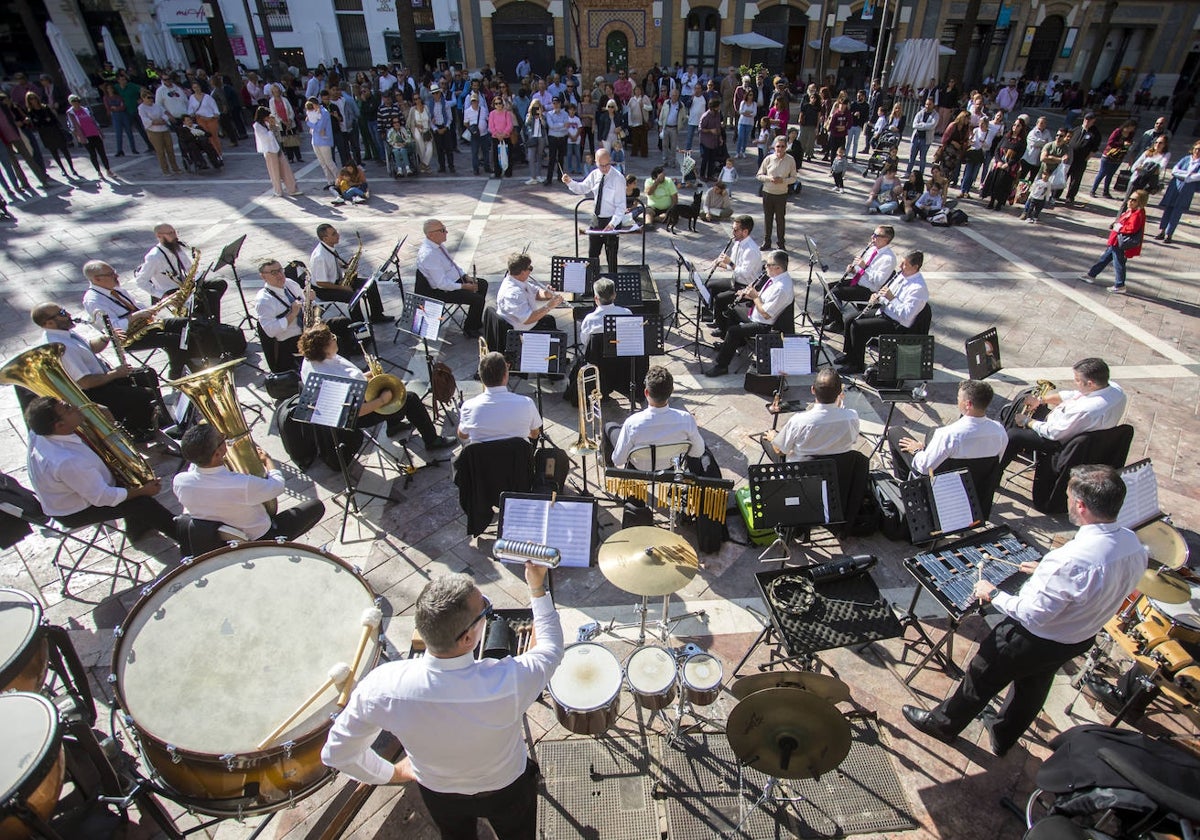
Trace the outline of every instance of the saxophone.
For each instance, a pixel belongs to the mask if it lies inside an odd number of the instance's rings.
[[[363,249],[363,244],[360,233],[356,232],[356,237],[358,241],[358,247],[356,252],[349,262],[347,263],[343,274],[337,285],[346,288],[354,288],[358,278],[358,271]]]
[[[179,283],[179,289],[170,296],[178,300],[170,306],[171,312],[177,317],[187,317],[187,302],[195,292],[197,285],[197,274],[199,269],[201,253],[200,249],[192,247],[190,251],[193,263],[184,278],[176,278]]]
[[[139,319],[136,325],[131,314],[124,341],[121,344],[123,348],[128,348],[153,330],[163,329],[164,325],[156,316],[165,308],[179,306],[180,291],[176,291],[163,298],[156,304],[147,309],[142,311],[146,316],[145,321]]]

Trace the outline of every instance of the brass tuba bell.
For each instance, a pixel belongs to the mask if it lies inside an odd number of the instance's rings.
[[[9,360],[0,370],[0,383],[23,387],[37,395],[59,399],[79,410],[83,416],[83,422],[77,432],[103,461],[118,482],[128,488],[138,488],[156,479],[148,461],[136,450],[132,441],[121,428],[113,423],[103,409],[88,398],[62,367],[61,358],[65,350],[64,344],[55,342],[28,350]]]

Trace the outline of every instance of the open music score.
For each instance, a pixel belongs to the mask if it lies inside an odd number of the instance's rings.
[[[932,476],[931,490],[938,529],[944,532],[952,532],[970,527],[976,520],[963,479],[965,474],[951,472]]]
[[[604,357],[636,357],[652,355],[661,355],[665,352],[662,332],[663,322],[661,316],[627,315],[605,315],[603,329],[606,339],[604,343]]]
[[[299,402],[293,414],[294,420],[333,429],[348,429],[353,427],[356,416],[365,394],[366,381],[318,373],[311,373],[304,381]]]
[[[1121,469],[1120,474],[1127,488],[1126,496],[1115,523],[1123,527],[1133,529],[1162,516],[1157,490],[1157,481],[1154,469],[1150,459],[1144,459]]]
[[[623,317],[616,319],[614,327],[618,356],[640,356],[645,355],[644,335],[640,317]]]
[[[560,566],[575,567],[587,567],[591,562],[597,505],[595,499],[558,499],[550,495],[507,493],[501,494],[499,536],[504,539],[530,542],[558,549],[561,555]]]
[[[445,312],[445,304],[441,301],[409,292],[405,299],[400,329],[426,341],[440,341],[440,331]]]
[[[759,372],[774,376],[804,376],[813,375],[815,368],[815,359],[819,346],[807,335],[784,335],[774,332],[754,336],[756,366]]]
[[[548,331],[532,330],[524,332],[510,330],[506,335],[503,352],[512,372],[539,374],[561,374],[565,369],[565,349],[567,345],[566,333],[559,331]]]
[[[923,588],[930,592],[955,620],[959,619],[978,604],[974,595],[974,586],[981,578],[1006,590],[1012,590],[1027,577],[1019,569],[1021,562],[1039,562],[1042,555],[1017,537],[1005,526],[948,545],[941,550],[922,553],[903,561],[906,568]]]
[[[901,495],[904,502],[912,543],[926,542],[945,534],[967,529],[981,522],[981,507],[973,480],[965,469],[931,476],[923,475],[900,484]]]
[[[550,281],[552,290],[574,295],[578,299],[592,297],[594,282],[599,272],[599,260],[586,257],[552,256]]]
[[[551,335],[547,333],[528,332],[521,336],[520,361],[520,367],[523,372],[548,373],[551,359]]]

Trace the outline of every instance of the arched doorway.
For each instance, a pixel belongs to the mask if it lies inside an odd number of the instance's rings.
[[[759,12],[752,23],[752,31],[783,44],[782,48],[750,51],[748,64],[760,63],[772,69],[781,68],[788,77],[794,79],[802,70],[804,59],[804,44],[808,18],[799,8],[778,5],[769,7]]]
[[[492,17],[493,46],[495,67],[511,80],[517,78],[516,67],[523,58],[527,58],[535,75],[546,76],[551,72],[555,60],[553,42],[553,17],[548,11],[532,2],[512,2],[496,9]]]
[[[1028,78],[1042,80],[1050,78],[1052,67],[1065,31],[1065,22],[1063,16],[1053,15],[1048,17],[1039,25],[1032,42],[1024,74]]]
[[[706,8],[694,8],[686,17],[685,28],[684,66],[695,65],[697,74],[706,74],[711,78],[719,78],[716,74],[721,17],[717,9]]]
[[[628,57],[629,53],[628,37],[621,29],[613,29],[605,38],[606,73],[615,73],[621,71],[628,71],[629,67]]]

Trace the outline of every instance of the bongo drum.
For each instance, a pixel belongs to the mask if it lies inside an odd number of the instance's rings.
[[[16,814],[28,811],[44,822],[49,820],[55,809],[64,784],[65,767],[58,713],[54,705],[41,695],[23,692],[0,693],[0,817],[0,840],[20,840],[31,836],[31,827]]]
[[[644,708],[654,710],[662,709],[668,706],[676,696],[676,684],[678,668],[675,658],[668,650],[660,646],[647,645],[637,648],[627,659],[625,667],[626,679],[636,702]]]

